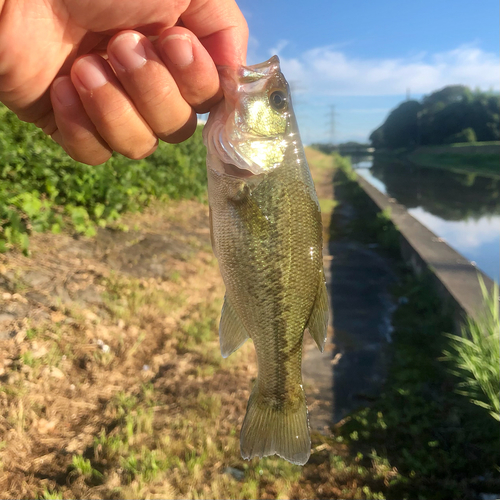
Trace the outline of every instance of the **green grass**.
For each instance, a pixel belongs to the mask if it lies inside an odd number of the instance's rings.
[[[499,162],[500,158],[498,154],[476,154],[472,153],[456,154],[451,152],[447,153],[419,153],[417,152],[409,155],[409,159],[418,166],[434,168],[442,168],[458,172],[475,173],[480,175],[484,175],[496,177],[500,177]]]
[[[485,307],[478,319],[467,317],[463,326],[461,336],[447,334],[451,340],[449,349],[445,350],[443,359],[451,363],[453,367],[452,371],[460,380],[457,390],[458,393],[468,397],[472,403],[486,409],[493,418],[500,422],[500,326],[498,306],[499,302],[499,294],[498,285],[494,284],[493,291],[489,294],[482,280],[480,280]]]
[[[390,210],[379,211],[357,182],[357,174],[352,168],[348,158],[339,157],[338,164],[338,170],[334,178],[337,196],[346,197],[355,206],[358,216],[353,218],[346,227],[340,227],[333,218],[330,228],[330,235],[332,239],[343,237],[349,237],[366,244],[376,243],[385,254],[397,259],[400,255],[399,233],[392,223]]]
[[[484,141],[482,142],[469,142],[453,143],[448,146],[456,148],[471,146],[479,147],[496,146],[500,146],[500,141]]]
[[[336,200],[321,198],[320,197],[319,201],[321,212],[326,214],[332,212],[336,205]]]
[[[39,497],[40,500],[63,500],[63,494],[54,490],[50,491],[46,489],[45,489]]]
[[[394,298],[399,305],[393,315],[392,322],[393,326],[390,369],[386,384],[380,398],[370,406],[354,412],[338,430],[337,442],[344,443],[363,457],[359,465],[365,464],[369,456],[376,457],[383,470],[397,469],[397,474],[388,481],[385,499],[418,498],[440,500],[455,498],[475,498],[477,476],[490,478],[494,488],[500,486],[500,479],[497,468],[500,461],[499,445],[500,435],[497,424],[484,409],[471,404],[456,392],[464,389],[461,383],[464,379],[456,379],[441,360],[443,351],[452,353],[457,346],[470,345],[445,334],[453,329],[451,310],[438,296],[430,275],[415,276],[400,259],[397,230],[390,222],[388,214],[377,213],[355,181],[355,174],[344,161],[335,178],[339,209],[346,203],[351,204],[355,214],[353,220],[343,228],[332,225],[332,238],[348,237],[365,244],[377,243],[379,251],[392,259],[400,279],[393,291]],[[498,394],[498,333],[496,339],[492,336],[483,348],[474,350],[476,356],[473,362],[476,371],[482,364],[478,379],[484,380],[486,373],[496,372],[490,377],[486,392]],[[498,331],[498,315],[494,317],[492,305],[488,318],[478,325],[468,322],[468,329],[477,337],[479,331]],[[467,376],[467,390],[475,386],[474,394],[478,393],[480,384],[472,381],[477,377],[470,372]],[[485,395],[473,398],[495,407]],[[464,366],[470,363],[470,358],[461,360]]]
[[[74,455],[72,458],[72,464],[71,468],[74,474],[82,476],[86,479],[95,479],[99,480],[103,477],[102,473],[92,467],[92,465],[89,459],[87,459],[80,455]]]

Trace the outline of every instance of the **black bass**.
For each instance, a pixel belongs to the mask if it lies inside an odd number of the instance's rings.
[[[225,358],[239,348],[249,337],[253,340],[258,360],[258,377],[250,397],[240,439],[242,456],[246,459],[276,454],[295,464],[305,464],[310,456],[310,438],[307,409],[302,383],[301,366],[303,334],[307,328],[320,350],[324,349],[328,319],[328,302],[322,259],[322,224],[319,204],[297,128],[288,85],[280,69],[279,59],[275,56],[262,64],[236,69],[220,68],[219,72],[225,97],[211,113],[204,131],[204,141],[207,148],[208,187],[212,244],[226,288],[219,329],[221,352]]]

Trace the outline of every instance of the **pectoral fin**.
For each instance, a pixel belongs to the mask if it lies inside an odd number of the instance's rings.
[[[226,296],[224,300],[219,327],[219,336],[222,357],[226,358],[240,347],[249,337],[247,332]]]
[[[325,280],[321,278],[320,284],[313,307],[312,312],[306,327],[309,332],[316,343],[321,352],[323,352],[326,340],[329,315],[328,298]]]

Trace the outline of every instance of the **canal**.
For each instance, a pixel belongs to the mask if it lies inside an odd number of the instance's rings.
[[[500,270],[500,177],[491,177],[433,168],[424,168],[380,159],[376,157],[352,158],[352,163],[356,172],[381,191],[404,205],[413,216],[498,283]]]

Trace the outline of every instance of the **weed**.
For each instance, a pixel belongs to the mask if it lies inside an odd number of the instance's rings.
[[[50,491],[47,489],[45,489],[39,497],[40,500],[63,500],[63,494],[55,490]]]
[[[82,476],[87,479],[100,479],[103,477],[102,473],[92,467],[92,465],[89,459],[87,459],[80,455],[73,455],[71,468],[75,474]]]
[[[483,312],[478,319],[467,317],[462,328],[462,336],[446,334],[451,340],[449,348],[445,350],[443,359],[453,364],[452,372],[461,380],[458,385],[457,392],[470,398],[471,402],[486,409],[494,419],[500,421],[500,326],[498,306],[499,302],[499,287],[495,283],[491,294],[489,294],[481,277],[479,277],[484,303]]]
[[[33,351],[27,351],[21,355],[21,360],[23,364],[30,367],[35,367],[36,363],[40,364],[40,360],[37,360],[34,356],[32,352]]]
[[[86,236],[94,236],[97,227],[103,227],[119,218],[121,212],[139,210],[155,198],[204,198],[206,190],[205,150],[199,129],[190,140],[178,145],[160,143],[155,153],[145,160],[133,161],[116,154],[105,163],[95,167],[75,162],[58,146],[33,125],[21,122],[4,105],[0,106],[0,252],[19,246],[26,255],[29,251],[29,236],[31,232],[51,231],[57,234],[66,223],[77,232]]]
[[[36,328],[28,328],[26,332],[26,336],[27,340],[33,340],[39,333]]]

